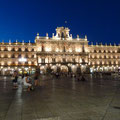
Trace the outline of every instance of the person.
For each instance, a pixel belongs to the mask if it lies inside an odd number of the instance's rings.
[[[59,76],[59,73],[57,71],[56,74],[55,73],[57,80]]]
[[[18,75],[17,71],[14,71],[13,78],[14,76],[13,82],[12,80],[13,84],[13,89],[17,89],[18,87]]]
[[[80,81],[80,78],[78,76],[77,81]]]
[[[24,78],[24,74],[22,74],[21,78],[23,79]]]
[[[38,86],[39,84],[38,79],[38,75],[39,75],[37,71],[36,70],[34,78],[35,86]]]
[[[27,86],[27,91],[30,91],[32,88],[32,84],[30,82],[29,78],[27,74],[25,74],[23,78],[23,85],[26,86]]]
[[[81,76],[80,72],[77,77],[77,81],[80,81],[80,74]]]
[[[82,74],[81,81],[86,81],[86,80]]]

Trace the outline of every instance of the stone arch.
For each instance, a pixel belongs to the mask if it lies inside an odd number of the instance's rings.
[[[77,66],[75,65],[71,65],[72,72],[75,73],[77,72]]]
[[[81,73],[81,66],[79,64],[77,67],[76,73],[80,75]]]
[[[68,67],[64,65],[63,64],[60,68],[61,72],[63,73],[67,73],[68,71]]]
[[[58,66],[54,65],[52,67],[51,65],[52,72],[55,73],[57,72],[57,67]]]
[[[41,66],[40,67],[40,72],[44,74],[45,72],[46,74],[46,70],[47,66],[43,65]]]
[[[1,69],[1,74],[3,75],[7,75],[7,68],[5,67]]]
[[[86,71],[86,65],[82,64],[84,65],[81,65],[81,73],[87,72]]]

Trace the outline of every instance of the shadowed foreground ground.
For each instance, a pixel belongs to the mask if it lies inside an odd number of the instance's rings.
[[[106,76],[103,77],[101,76],[94,77],[90,76],[86,76],[87,80],[87,82],[78,82],[73,78],[67,77],[69,78],[63,77],[57,79],[51,76],[42,76],[41,79],[41,86],[35,89],[35,91],[29,92],[24,91],[22,90],[22,86],[20,84],[18,90],[12,90],[12,86],[10,77],[1,77],[0,80],[0,120],[120,120],[120,79],[116,77]]]

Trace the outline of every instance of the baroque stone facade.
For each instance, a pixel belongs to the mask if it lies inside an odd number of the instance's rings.
[[[78,34],[76,39],[72,38],[72,34],[69,34],[70,29],[62,27],[58,27],[56,30],[56,35],[53,34],[51,38],[50,38],[47,33],[45,37],[40,37],[38,32],[34,43],[24,43],[24,41],[21,43],[17,42],[13,43],[12,44],[10,40],[9,43],[3,43],[5,42],[0,43],[0,68],[1,74],[11,74],[14,70],[18,70],[21,73],[26,72],[33,73],[38,67],[42,72],[46,72],[50,69],[54,72],[58,71],[58,69],[62,72],[74,72],[72,73],[81,72],[116,72],[119,70],[120,64],[120,46],[118,45],[101,45],[103,44],[97,45],[89,45],[88,43],[87,36],[84,37],[86,38],[79,38]]]

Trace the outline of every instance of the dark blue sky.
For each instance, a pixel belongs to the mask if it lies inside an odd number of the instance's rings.
[[[120,39],[120,1],[118,0],[0,0],[0,41],[5,40],[3,41],[8,42],[10,38],[13,42],[17,39],[22,42],[23,38],[27,43],[29,39],[33,42],[37,32],[39,32],[41,36],[45,36],[47,31],[49,34],[49,36],[51,36],[57,26],[67,26],[71,29],[71,32],[75,38],[78,33],[82,38],[86,33],[89,41],[94,43],[98,42],[107,43],[115,43],[113,42],[119,43]],[[67,25],[65,25],[64,21],[68,21]]]

